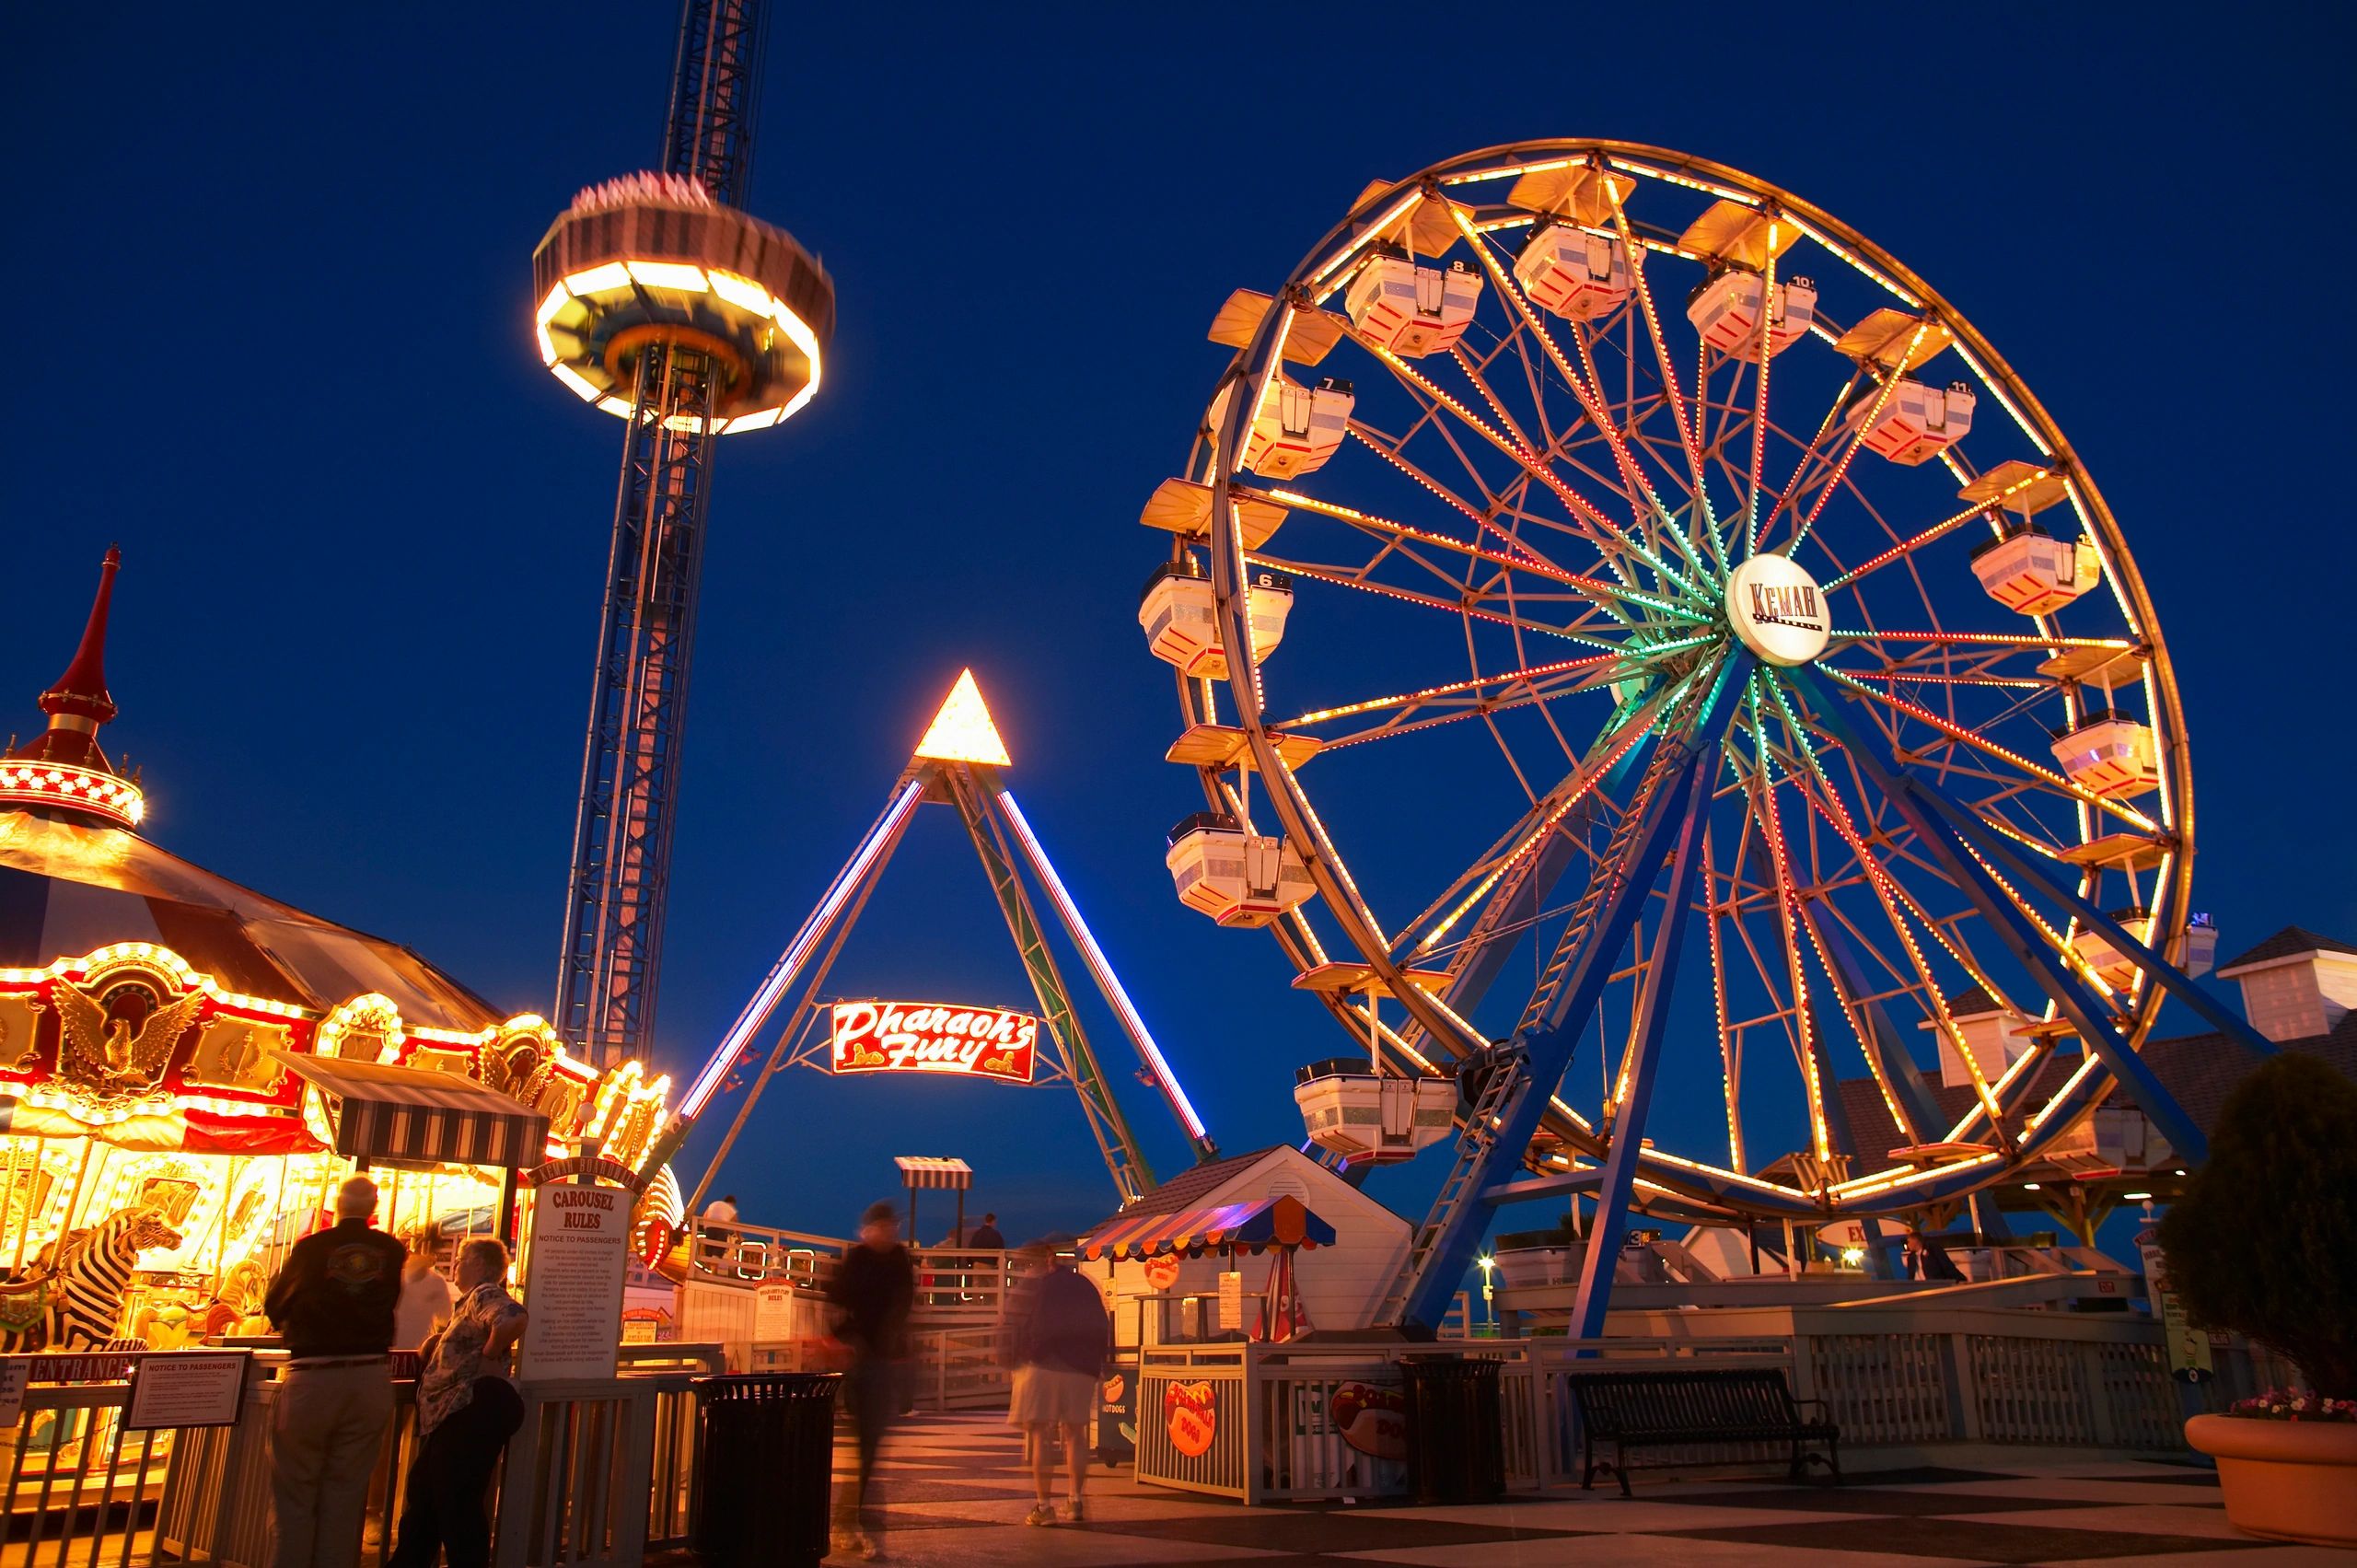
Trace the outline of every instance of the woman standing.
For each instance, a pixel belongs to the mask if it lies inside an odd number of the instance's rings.
[[[489,1568],[491,1533],[484,1495],[505,1446],[522,1420],[522,1403],[509,1378],[512,1353],[526,1324],[527,1311],[503,1286],[509,1261],[505,1246],[493,1238],[476,1238],[461,1247],[457,1270],[460,1295],[447,1329],[428,1344],[418,1396],[419,1454],[409,1477],[392,1568],[431,1568],[437,1546],[446,1553],[448,1568]]]

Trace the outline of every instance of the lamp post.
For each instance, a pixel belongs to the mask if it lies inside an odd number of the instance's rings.
[[[1497,1321],[1494,1305],[1494,1291],[1492,1274],[1495,1265],[1494,1255],[1483,1254],[1476,1260],[1483,1274],[1482,1295],[1488,1324],[1493,1334],[1497,1326]]]

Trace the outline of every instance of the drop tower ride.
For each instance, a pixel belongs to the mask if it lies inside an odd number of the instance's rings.
[[[749,185],[764,27],[762,0],[685,0],[660,168],[588,188],[552,225],[533,255],[537,342],[544,365],[577,397],[623,420],[625,431],[566,903],[553,1022],[596,1064],[650,1056],[698,585],[716,436],[770,428],[794,414],[816,394],[835,315],[832,285],[818,261],[785,233],[739,211]]]

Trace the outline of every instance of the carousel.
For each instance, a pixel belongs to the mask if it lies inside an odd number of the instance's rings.
[[[117,714],[103,677],[104,639],[119,554],[110,550],[82,641],[64,676],[39,699],[46,727],[0,758],[0,1350],[171,1349],[256,1330],[265,1286],[292,1242],[327,1222],[335,1186],[356,1169],[373,1172],[386,1196],[377,1223],[406,1237],[516,1233],[518,1184],[552,1159],[595,1152],[635,1173],[663,1120],[669,1082],[630,1063],[603,1074],[575,1058],[539,1016],[508,1016],[403,946],[343,927],[262,896],[182,860],[145,838],[139,778],[109,758],[99,731]]]

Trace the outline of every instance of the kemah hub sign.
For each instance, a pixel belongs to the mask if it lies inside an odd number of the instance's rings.
[[[1033,1082],[1039,1018],[1018,1011],[950,1005],[866,1000],[832,1004],[830,1066],[834,1073],[904,1072],[935,1073],[1028,1084]]]
[[[1767,664],[1786,668],[1809,663],[1823,652],[1830,636],[1829,610],[1815,579],[1805,569],[1782,555],[1761,553],[1746,560],[1728,575],[1725,607],[1731,626],[1742,644]]]

